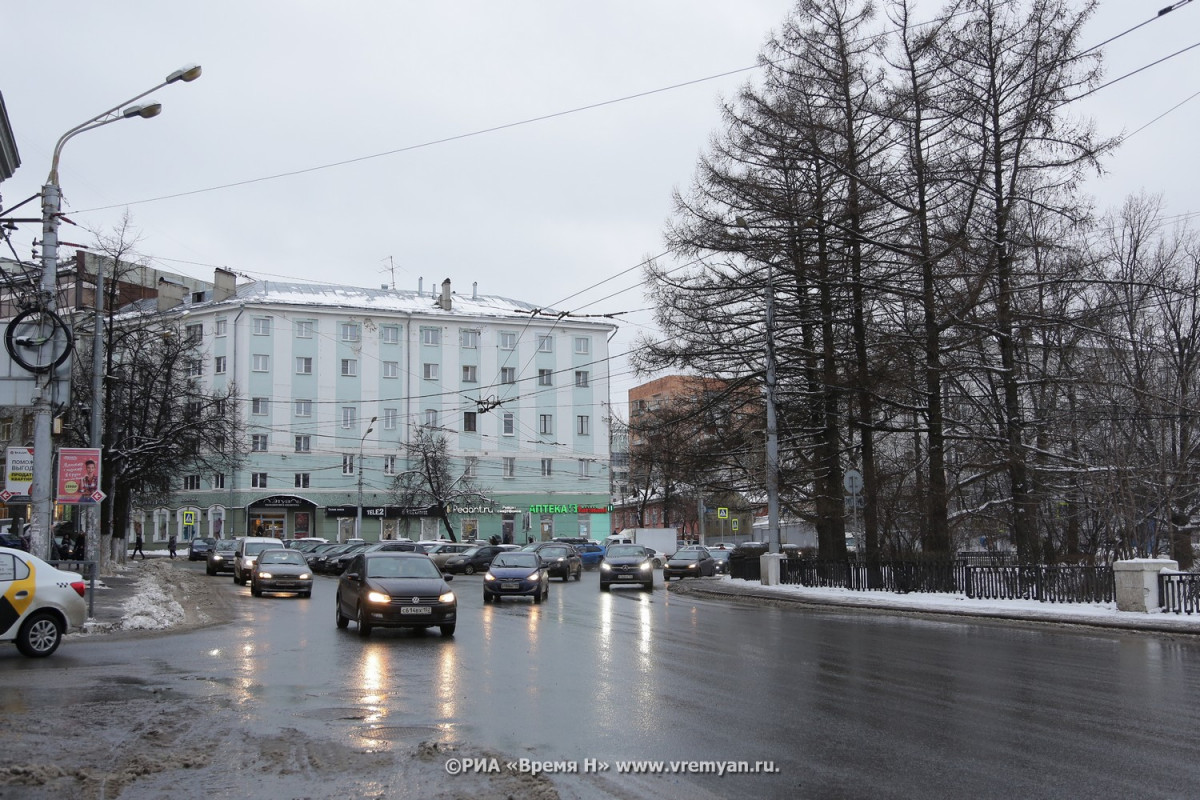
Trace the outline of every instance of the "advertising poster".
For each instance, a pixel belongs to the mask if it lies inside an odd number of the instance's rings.
[[[34,452],[32,448],[10,447],[7,450],[6,475],[6,490],[10,496],[26,496],[30,494],[34,468]]]
[[[56,502],[71,504],[99,502],[105,496],[99,491],[100,469],[100,448],[60,448],[59,453],[59,461]]]

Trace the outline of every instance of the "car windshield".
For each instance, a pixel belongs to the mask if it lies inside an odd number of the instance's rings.
[[[246,555],[255,555],[270,547],[274,546],[274,543],[264,542],[252,542],[246,544],[245,551]]]
[[[505,567],[524,568],[532,569],[538,566],[538,559],[536,554],[525,552],[509,552],[498,554],[492,563],[493,568]]]
[[[615,545],[609,547],[607,553],[608,557],[643,557],[647,555],[645,547],[635,545]]]
[[[217,540],[215,547],[216,550],[225,551],[232,551],[236,550],[236,540]]]
[[[376,557],[367,559],[367,577],[372,578],[441,578],[441,573],[436,565],[431,561],[423,557],[402,558]]]
[[[685,561],[697,561],[701,559],[702,555],[702,551],[696,550],[686,550],[676,553],[672,558],[672,560]]]
[[[471,547],[464,551],[460,554],[466,557],[470,557],[478,554],[481,549],[480,547]]]
[[[303,555],[297,552],[290,550],[267,550],[262,552],[259,560],[261,564],[285,564],[306,565]]]
[[[568,556],[570,551],[564,547],[546,547],[539,550],[539,555],[549,558],[558,558]]]

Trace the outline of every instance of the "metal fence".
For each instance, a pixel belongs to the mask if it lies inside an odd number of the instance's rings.
[[[1045,602],[1112,602],[1115,598],[1115,581],[1111,566],[1058,566],[1036,565],[1010,566],[975,566],[964,559],[946,560],[883,561],[872,563],[861,561],[825,561],[814,559],[785,559],[780,562],[780,583],[795,585],[895,592],[962,593],[971,598],[986,599],[1030,599]]]
[[[1160,573],[1158,577],[1160,605],[1161,609],[1167,612],[1192,614],[1200,612],[1200,574],[1194,573]]]
[[[87,598],[88,608],[88,618],[94,618],[94,600],[96,579],[98,572],[98,565],[97,561],[81,560],[50,560],[48,563],[62,570],[80,573],[88,582]]]

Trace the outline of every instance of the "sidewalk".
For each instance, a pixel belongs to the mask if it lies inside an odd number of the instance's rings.
[[[880,591],[855,591],[832,588],[814,588],[791,585],[763,586],[759,582],[724,577],[692,579],[670,583],[670,591],[722,599],[783,603],[796,606],[817,606],[931,615],[983,618],[1050,624],[1087,626],[1158,633],[1200,635],[1200,615],[1123,612],[1117,610],[1115,603],[1046,603],[1030,600],[975,600],[960,594],[910,593],[902,594]]]
[[[227,602],[217,590],[219,584],[205,574],[175,567],[180,563],[186,564],[186,557],[172,560],[165,555],[130,561],[110,568],[111,574],[98,577],[92,604],[92,615],[84,624],[82,634],[87,635],[126,631],[160,630],[208,624],[228,617],[230,609]]]

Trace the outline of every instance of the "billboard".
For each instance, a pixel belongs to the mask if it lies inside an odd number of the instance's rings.
[[[59,453],[58,474],[56,498],[57,503],[74,504],[99,502],[105,498],[99,487],[101,457],[99,448],[60,448]]]

